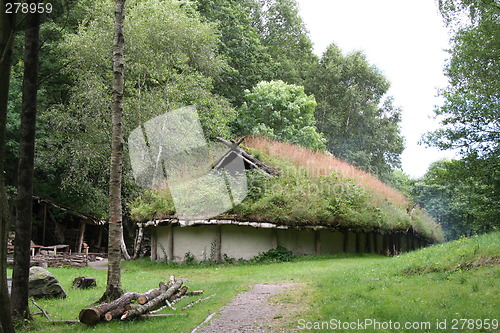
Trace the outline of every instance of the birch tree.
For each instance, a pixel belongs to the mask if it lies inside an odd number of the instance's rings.
[[[107,287],[102,299],[115,299],[122,295],[120,264],[121,260],[122,220],[121,188],[122,172],[123,136],[123,106],[124,72],[125,67],[124,56],[124,28],[125,0],[116,0],[115,7],[114,32],[113,53],[113,75],[112,98],[112,125],[110,178],[109,187],[110,202],[108,250],[108,266]]]

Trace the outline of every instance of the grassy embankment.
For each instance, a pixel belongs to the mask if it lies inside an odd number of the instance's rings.
[[[392,258],[370,255],[315,256],[295,259],[291,262],[241,265],[222,265],[194,264],[190,266],[169,265],[142,260],[123,263],[123,287],[129,291],[146,291],[172,274],[181,278],[190,279],[187,283],[192,290],[204,289],[206,295],[218,295],[185,311],[176,310],[187,315],[152,319],[136,322],[119,322],[103,323],[93,327],[76,324],[70,326],[62,324],[50,325],[38,314],[32,328],[45,332],[106,332],[129,331],[154,332],[189,332],[206,318],[210,312],[215,312],[239,293],[249,288],[252,284],[270,282],[297,282],[302,284],[288,293],[276,296],[271,301],[285,304],[285,309],[293,309],[292,313],[273,319],[275,326],[285,326],[286,330],[338,320],[344,322],[371,319],[381,322],[404,322],[430,323],[432,329],[408,330],[420,332],[437,332],[450,331],[454,319],[480,319],[475,325],[487,319],[500,319],[500,232],[438,245]],[[64,300],[38,300],[39,304],[52,314],[54,320],[76,319],[81,308],[86,307],[102,295],[106,279],[106,271],[96,271],[91,268],[77,269],[49,269],[59,280],[70,296]],[[83,275],[97,277],[99,288],[91,290],[70,290],[72,278]],[[497,330],[480,329],[476,325],[474,329],[454,330],[458,332],[493,332]],[[437,330],[436,320],[447,321],[447,330]],[[376,330],[368,326],[363,332],[389,332],[402,330]],[[178,309],[188,302],[189,298],[178,304]],[[174,312],[167,309],[161,313]]]

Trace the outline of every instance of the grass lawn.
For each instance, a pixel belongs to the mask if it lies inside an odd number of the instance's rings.
[[[276,282],[298,282],[302,284],[290,293],[274,296],[273,301],[287,304],[296,310],[299,302],[301,311],[276,319],[276,325],[288,330],[303,330],[345,332],[363,328],[365,332],[392,332],[403,331],[404,325],[412,325],[408,332],[495,332],[500,330],[493,327],[500,319],[500,232],[447,243],[392,258],[373,255],[312,256],[285,263],[210,266],[205,264],[184,266],[153,263],[146,259],[122,263],[122,286],[128,291],[142,292],[157,286],[159,281],[166,281],[170,275],[185,279],[191,290],[204,289],[206,296],[217,295],[185,311],[180,310],[181,306],[197,298],[191,297],[179,302],[176,311],[166,309],[161,313],[186,313],[186,315],[151,319],[133,322],[119,322],[103,323],[93,327],[81,325],[48,324],[45,319],[38,314],[29,329],[45,332],[108,332],[125,331],[158,332],[189,332],[206,318],[209,313],[217,311],[237,294],[249,288],[255,283]],[[57,320],[77,319],[79,311],[99,298],[103,293],[106,281],[106,271],[98,271],[91,268],[75,269],[49,268],[69,294],[66,300],[42,300],[36,301]],[[97,278],[99,288],[91,290],[71,290],[72,279],[78,276],[93,276]],[[32,306],[32,312],[38,311]]]

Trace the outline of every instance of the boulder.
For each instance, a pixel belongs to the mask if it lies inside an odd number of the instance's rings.
[[[41,267],[34,266],[30,268],[28,291],[28,295],[37,298],[64,298],[67,296],[66,293],[58,281],[50,272],[45,269]]]

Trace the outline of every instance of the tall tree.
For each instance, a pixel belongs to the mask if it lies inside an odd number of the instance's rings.
[[[40,111],[40,133],[37,144],[37,169],[40,173],[38,193],[45,191],[60,202],[103,219],[109,219],[109,171],[111,119],[110,115],[109,88],[113,73],[109,69],[112,55],[109,51],[113,46],[113,1],[94,1],[84,5],[83,11],[89,15],[75,33],[65,33],[64,40],[53,52],[72,64],[61,71],[72,80],[65,85],[70,86],[68,100],[55,102]],[[213,77],[226,65],[216,53],[218,38],[214,25],[201,22],[198,14],[183,6],[184,2],[173,0],[135,0],[126,2],[125,33],[127,37],[127,79],[125,83],[124,104],[130,117],[124,122],[124,137],[141,123],[172,109],[191,104],[196,105],[204,131],[210,137],[231,137],[229,124],[235,116],[235,111],[226,99],[211,92]],[[138,189],[133,180],[125,145],[123,164],[123,202],[136,195]],[[125,235],[135,226],[124,218]],[[55,148],[59,152],[55,158],[52,152]]]
[[[123,106],[124,74],[125,70],[124,51],[125,40],[124,35],[125,0],[116,0],[115,8],[114,31],[113,62],[112,111],[112,124],[110,177],[109,186],[110,202],[109,225],[108,252],[108,266],[107,287],[102,299],[106,299],[111,300],[120,297],[123,292],[121,284],[121,241],[123,236],[122,231],[122,198],[121,194],[122,178],[123,130]]]
[[[315,125],[314,112],[316,106],[316,102],[313,96],[307,96],[302,86],[287,84],[280,80],[279,81],[261,82],[255,86],[252,90],[245,93],[245,101],[240,110],[238,119],[242,134],[258,134],[265,135],[280,140],[295,143],[314,150],[325,150],[325,141],[321,133],[318,133]]]
[[[441,161],[433,162],[423,178],[416,181],[413,187],[413,195],[417,203],[422,207],[442,225],[447,239],[455,239],[463,235],[469,235],[488,232],[497,229],[500,209],[500,197],[492,197],[493,193],[498,192],[498,181],[485,182],[485,176],[493,172],[493,179],[500,177],[500,172],[489,169],[484,165],[471,165],[470,161],[464,160]],[[474,173],[469,169],[474,168]]]
[[[500,107],[498,102],[500,98],[500,25],[500,6],[493,1],[448,0],[441,2],[442,14],[448,24],[456,23],[460,20],[458,25],[453,26],[454,35],[451,41],[450,58],[445,67],[445,73],[449,80],[448,87],[443,90],[444,103],[434,111],[441,121],[441,128],[427,136],[427,143],[434,145],[442,149],[459,149],[464,157],[487,159],[492,159],[492,163],[498,164],[498,156],[500,156]],[[469,17],[468,22],[463,22],[464,17]]]
[[[440,185],[449,190],[450,209],[460,206],[462,214],[455,214],[448,223],[452,226],[455,236],[462,233],[485,232],[500,228],[500,102],[500,6],[497,1],[491,0],[474,1],[470,0],[439,0],[440,8],[444,20],[452,33],[450,55],[445,67],[445,73],[449,80],[448,85],[441,93],[444,100],[443,104],[435,109],[435,113],[442,126],[437,130],[426,135],[424,142],[442,149],[454,149],[460,152],[461,160],[446,165],[445,171],[450,170],[459,175],[460,187],[445,178]],[[461,191],[455,192],[458,187]]]
[[[261,81],[271,78],[272,74],[270,66],[272,59],[263,43],[255,22],[255,17],[260,11],[260,2],[253,0],[197,0],[197,9],[208,21],[216,23],[220,34],[219,52],[225,56],[230,67],[225,69],[216,79],[214,90],[225,97],[238,106],[243,103],[244,91],[251,88]]]
[[[7,240],[10,218],[10,213],[8,205],[5,186],[4,171],[5,141],[7,114],[8,96],[12,58],[12,47],[14,38],[15,26],[15,15],[7,13],[4,9],[7,3],[12,3],[12,1],[0,0],[0,88],[0,185],[0,332],[10,333],[14,332],[11,318],[10,299],[8,294],[6,273],[7,257]]]
[[[26,319],[30,317],[28,302],[28,285],[30,262],[30,254],[33,200],[33,181],[35,146],[38,81],[39,65],[39,44],[40,14],[36,11],[27,15],[25,21],[26,26],[25,33],[24,68],[21,125],[19,162],[18,167],[18,187],[16,203],[16,216],[14,250],[14,261],[12,291],[12,311],[14,316],[21,319]],[[38,0],[30,0],[29,3],[37,4]]]
[[[260,21],[256,24],[259,30],[263,44],[272,58],[272,62],[270,63],[271,75],[270,79],[275,80],[282,80],[288,83],[294,84],[303,85],[307,76],[317,62],[317,57],[312,53],[313,45],[303,21],[299,14],[299,8],[296,0],[258,0],[261,4]]]
[[[317,128],[324,134],[328,141],[328,150],[336,156],[344,159],[353,164],[382,178],[390,174],[391,170],[400,166],[400,155],[403,150],[403,139],[400,133],[399,124],[401,120],[401,110],[394,106],[392,98],[385,96],[390,85],[388,81],[376,67],[369,64],[364,54],[358,51],[345,55],[335,44],[331,44],[324,53],[318,65],[313,71],[306,85],[306,92],[314,95],[318,104],[316,110]]]

